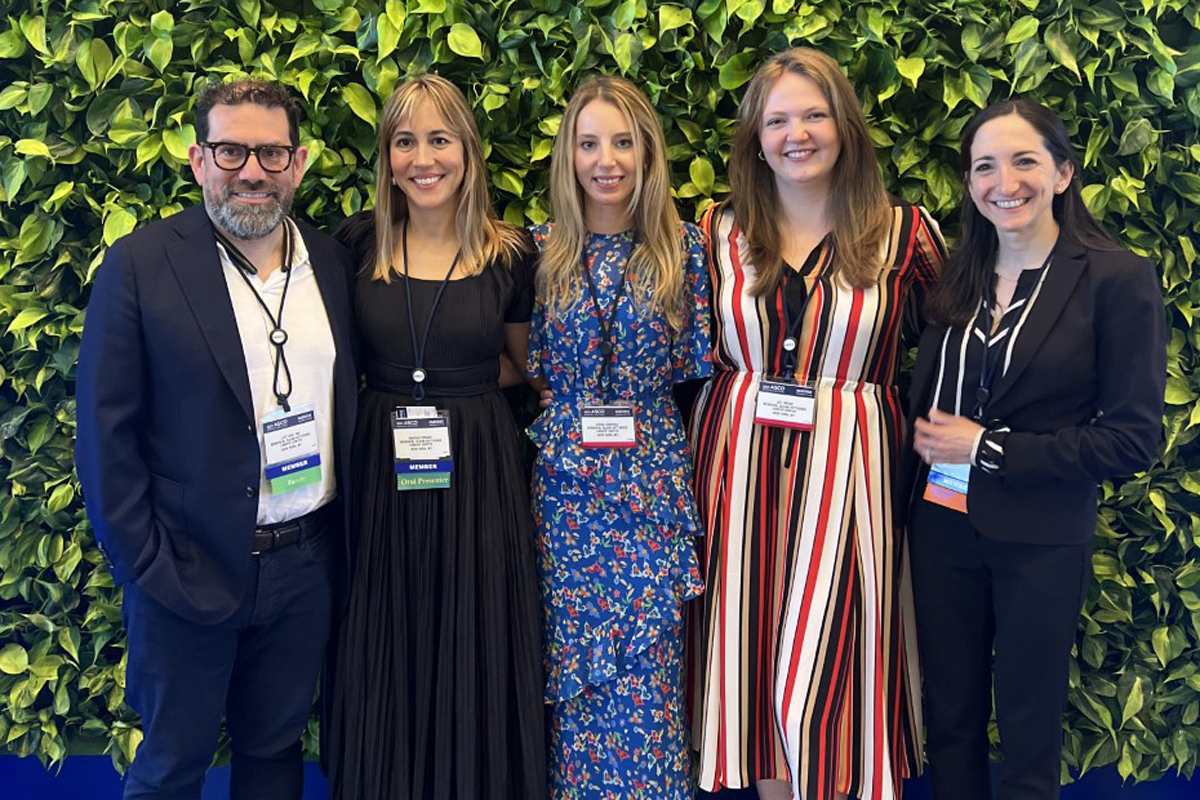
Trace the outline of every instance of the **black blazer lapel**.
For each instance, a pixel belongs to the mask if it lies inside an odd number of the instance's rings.
[[[306,225],[298,225],[305,244],[330,325],[336,352],[334,387],[336,426],[339,454],[347,454],[352,439],[357,400],[357,379],[350,312],[351,304],[349,278],[351,268],[348,254],[341,253],[331,238],[318,235]],[[342,464],[348,464],[348,457],[339,455]]]
[[[1052,261],[1048,268],[1041,290],[1017,336],[1009,366],[995,384],[989,406],[993,407],[1017,381],[1040,348],[1057,321],[1084,271],[1087,261],[1086,250],[1079,244],[1060,238]]]
[[[231,301],[221,267],[212,226],[203,207],[197,206],[177,214],[175,231],[181,239],[167,246],[166,253],[197,323],[220,369],[249,420],[254,418],[252,397],[244,354]]]

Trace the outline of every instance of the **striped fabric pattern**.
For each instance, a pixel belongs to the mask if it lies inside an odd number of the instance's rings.
[[[797,377],[816,386],[816,421],[812,432],[753,424],[758,381],[779,371],[783,358],[783,293],[779,290],[758,298],[747,293],[755,272],[730,206],[712,208],[703,222],[709,238],[714,337],[714,375],[698,402],[691,433],[695,457],[695,495],[708,535],[704,552],[707,590],[694,634],[694,744],[700,751],[699,778],[701,789],[741,788],[763,779],[791,780],[798,798],[824,800],[838,791],[873,800],[900,796],[901,778],[921,771],[920,694],[905,542],[892,522],[892,486],[904,430],[896,383],[904,322],[915,323],[922,290],[937,278],[946,252],[936,225],[918,206],[896,206],[884,260],[889,266],[875,286],[856,290],[828,276],[829,244],[822,243],[799,338]]]

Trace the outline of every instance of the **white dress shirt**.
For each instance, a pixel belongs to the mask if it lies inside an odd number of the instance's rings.
[[[280,325],[288,334],[284,350],[291,375],[291,392],[287,400],[292,408],[311,404],[315,410],[319,445],[321,481],[273,496],[265,476],[266,460],[262,432],[262,416],[280,409],[274,390],[275,348],[268,339],[273,324],[254,295],[255,290],[276,316],[287,276],[286,270],[276,269],[262,282],[257,275],[246,275],[230,258],[223,245],[218,242],[221,264],[235,315],[250,384],[260,455],[260,486],[257,525],[282,522],[307,514],[328,503],[337,494],[334,467],[334,401],[333,376],[336,351],[327,314],[306,247],[297,227],[289,219],[284,222],[292,228],[293,248],[291,275]],[[280,389],[287,390],[286,374],[280,369]]]

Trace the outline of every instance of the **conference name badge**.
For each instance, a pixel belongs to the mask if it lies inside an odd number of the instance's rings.
[[[453,466],[450,439],[450,422],[446,412],[427,406],[397,407],[392,416],[392,427],[395,456],[395,468],[398,491],[450,488]]]
[[[811,430],[814,424],[815,414],[815,387],[808,383],[796,383],[764,380],[759,383],[754,422],[762,425],[800,430]]]
[[[603,405],[584,405],[580,407],[582,440],[582,446],[586,448],[628,448],[636,446],[636,420],[635,410],[632,405],[620,404],[607,404]]]
[[[967,464],[950,464],[936,463],[931,466],[923,497],[927,501],[963,513],[967,513],[967,499],[971,465]]]
[[[321,480],[322,470],[319,451],[319,440],[314,407],[310,405],[293,406],[291,411],[276,410],[261,417],[261,433],[267,463],[265,474],[271,494],[281,494],[317,483]]]

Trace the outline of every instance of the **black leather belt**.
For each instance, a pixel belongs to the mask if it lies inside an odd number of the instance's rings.
[[[251,555],[255,555],[297,543],[303,535],[308,535],[321,526],[324,507],[300,517],[283,522],[259,526],[254,529]]]

